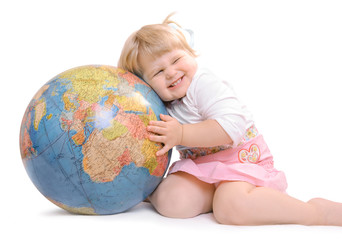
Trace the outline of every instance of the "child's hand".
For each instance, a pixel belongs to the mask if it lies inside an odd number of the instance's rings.
[[[173,147],[177,145],[180,145],[182,140],[182,133],[183,129],[181,124],[175,119],[170,116],[161,114],[160,117],[162,121],[150,121],[147,130],[152,133],[149,137],[150,140],[155,142],[159,142],[164,144],[164,147],[156,153],[157,156],[161,156],[167,152]],[[153,135],[156,134],[158,135]]]

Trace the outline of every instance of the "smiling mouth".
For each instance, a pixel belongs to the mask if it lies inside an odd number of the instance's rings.
[[[176,86],[182,81],[183,77],[180,78],[169,86],[169,88],[171,88]]]

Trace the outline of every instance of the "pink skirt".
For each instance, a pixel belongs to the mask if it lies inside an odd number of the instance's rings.
[[[216,153],[198,157],[194,159],[187,158],[174,162],[169,171],[170,174],[180,171],[188,173],[196,177],[200,180],[212,184],[218,184],[223,181],[242,181],[250,183],[256,186],[269,187],[285,193],[287,186],[287,181],[284,173],[274,168],[273,157],[262,135],[260,134],[241,145],[235,148],[232,148],[220,151]]]

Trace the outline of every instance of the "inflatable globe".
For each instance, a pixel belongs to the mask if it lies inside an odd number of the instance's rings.
[[[157,158],[156,153],[162,146],[157,143],[149,141],[146,127],[150,120],[160,120],[158,115],[167,113],[162,102],[153,90],[144,82],[133,74],[114,67],[101,65],[97,66],[92,65],[74,68],[59,74],[44,85],[35,95],[28,106],[23,118],[20,133],[20,147],[22,159],[26,170],[30,178],[36,187],[45,197],[58,206],[70,212],[82,214],[112,214],[122,212],[132,207],[142,201],[153,192],[162,179],[169,163],[170,153]]]

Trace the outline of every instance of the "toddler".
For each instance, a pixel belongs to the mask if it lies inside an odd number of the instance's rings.
[[[263,137],[256,127],[249,111],[238,99],[231,86],[208,70],[199,66],[196,60],[196,53],[188,43],[182,28],[171,21],[168,16],[162,24],[147,25],[132,34],[126,41],[119,60],[118,66],[141,77],[151,86],[164,102],[170,115],[160,115],[161,121],[151,121],[146,129],[151,133],[150,140],[164,144],[162,149],[156,155],[166,154],[172,147],[177,146],[181,159],[171,166],[168,175],[149,198],[151,203],[160,214],[174,218],[190,218],[203,213],[212,212],[216,220],[222,224],[245,225],[278,224],[329,225],[342,226],[342,204],[318,198],[303,202],[286,194],[287,183],[284,173],[274,168],[272,155]]]

